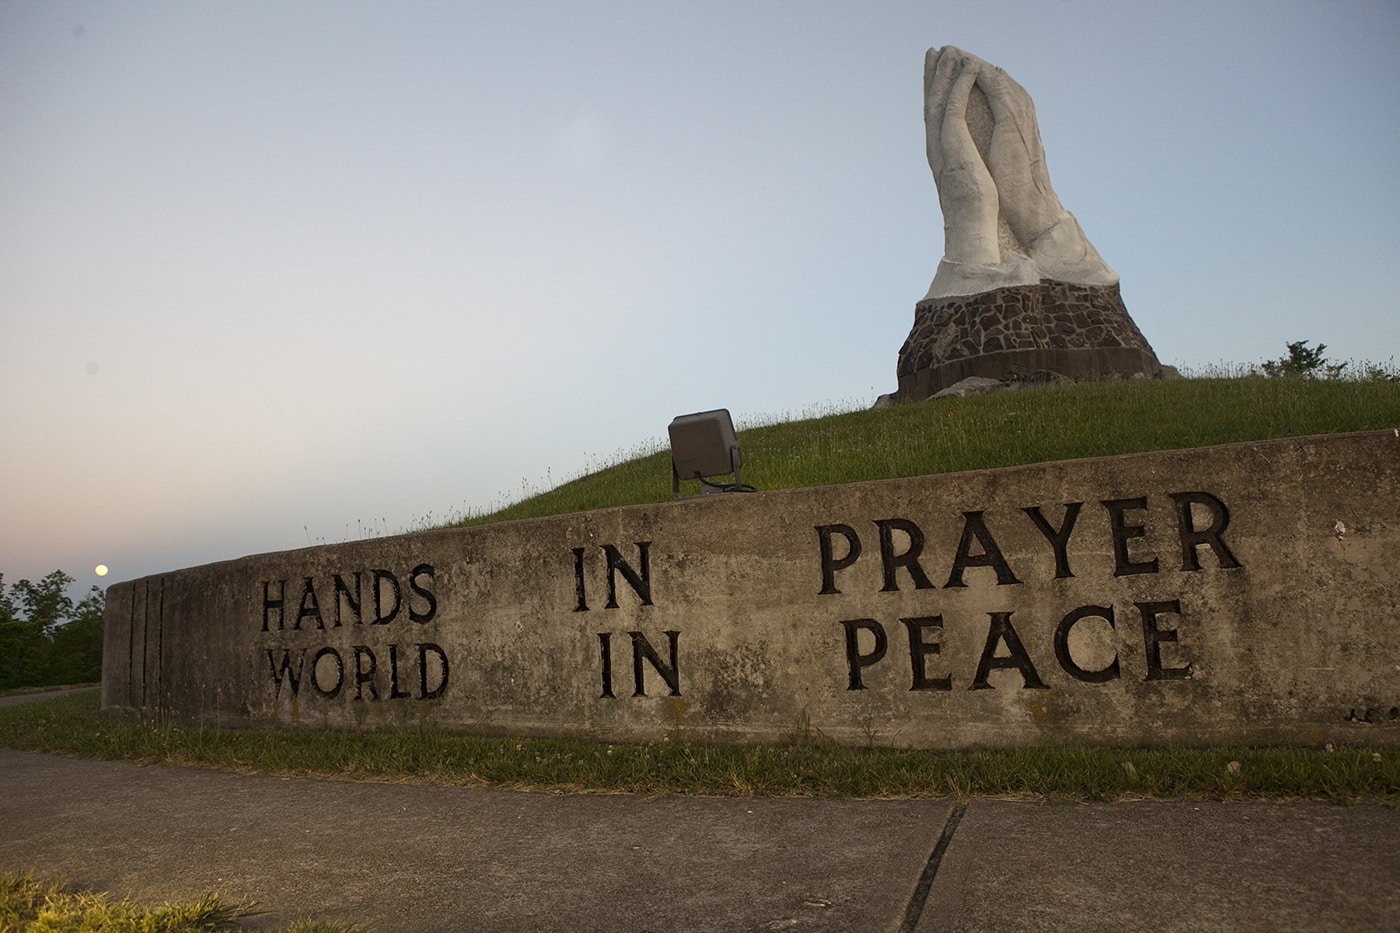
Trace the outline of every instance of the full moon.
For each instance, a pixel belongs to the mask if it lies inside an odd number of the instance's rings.
[[[104,564],[99,564],[94,571],[96,575],[100,577],[105,576],[108,572],[108,567]]]

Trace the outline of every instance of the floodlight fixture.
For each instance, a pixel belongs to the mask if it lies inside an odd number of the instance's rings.
[[[681,499],[680,486],[681,481],[698,480],[703,485],[702,493],[745,491],[753,491],[753,487],[743,485],[741,479],[741,455],[730,413],[726,408],[678,416],[668,426],[672,452],[673,496]],[[733,474],[733,483],[711,483],[708,478]]]

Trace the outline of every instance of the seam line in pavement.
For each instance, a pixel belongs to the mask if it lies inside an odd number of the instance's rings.
[[[957,804],[953,808],[906,908],[902,922],[898,929],[898,933],[913,933],[919,921],[936,874],[942,859],[950,843],[958,825],[967,808],[967,804]]]

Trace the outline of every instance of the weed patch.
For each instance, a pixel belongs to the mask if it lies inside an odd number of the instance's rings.
[[[152,908],[71,885],[39,880],[28,874],[0,873],[0,930],[20,933],[211,933],[244,929],[243,920],[256,917],[258,913],[244,906],[228,903],[216,894],[208,894],[192,902],[167,904]],[[290,925],[279,928],[284,933],[357,933],[358,928],[344,924],[299,918]]]
[[[1101,801],[1146,798],[1249,799],[1316,799],[1339,803],[1372,802],[1400,805],[1400,749],[1359,747],[1171,749],[1051,748],[941,752],[843,746],[800,728],[789,741],[770,745],[722,745],[683,741],[605,744],[575,740],[487,737],[434,730],[397,732],[245,731],[109,720],[100,715],[95,691],[0,710],[0,745],[55,753],[266,774],[315,776],[333,779],[498,787],[550,792],[837,798],[1015,797],[1028,799]]]

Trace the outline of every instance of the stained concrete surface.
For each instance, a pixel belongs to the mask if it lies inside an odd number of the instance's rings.
[[[845,931],[1041,929],[1086,930],[1400,930],[1400,811],[1383,807],[1261,803],[1151,802],[1079,805],[974,799],[963,809],[949,801],[826,801],[791,799],[556,795],[420,785],[365,784],[80,760],[0,748],[0,867],[81,883],[147,902],[192,898],[212,889],[265,910],[264,923],[284,922],[299,913],[358,922],[380,931]],[[954,811],[960,816],[922,899],[919,884]]]
[[[774,742],[808,728],[845,743],[940,749],[1059,745],[1172,746],[1302,744],[1400,745],[1395,673],[1400,663],[1400,488],[1400,431],[1374,431],[1028,465],[1020,467],[683,500],[366,540],[247,557],[114,584],[106,596],[102,705],[108,712],[222,725],[365,729],[441,727],[473,732],[657,743],[681,729],[692,740]]]
[[[647,798],[619,795],[554,795],[415,785],[363,784],[155,767],[0,750],[0,870],[28,870],[155,902],[218,890],[234,901],[254,900],[277,919],[300,912],[369,924],[380,931],[540,930],[655,931],[762,929],[824,930],[895,929],[951,805],[941,801],[850,801],[826,803],[789,799]]]
[[[921,933],[943,931],[1061,929],[1098,930],[1400,930],[1400,811],[1376,806],[1345,807],[1321,803],[1145,801],[1089,805],[1044,805],[1024,802],[992,801],[971,804],[938,870],[917,930]]]

